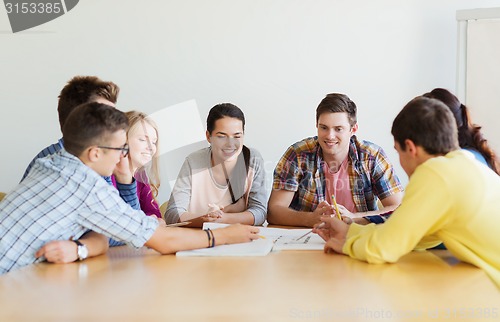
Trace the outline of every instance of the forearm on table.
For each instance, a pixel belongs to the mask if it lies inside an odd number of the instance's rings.
[[[313,212],[304,212],[295,210],[285,206],[279,205],[269,205],[267,221],[271,224],[278,225],[311,227],[320,222]]]
[[[209,247],[209,239],[207,231],[196,229],[183,228],[159,226],[151,238],[147,241],[145,245],[158,251],[163,254],[171,254],[181,250],[186,250],[204,248]],[[215,245],[222,245],[228,243],[226,236],[221,229],[214,229],[212,232],[215,239]]]
[[[101,234],[97,233],[93,231],[89,231],[82,236],[79,240],[82,243],[87,247],[88,251],[88,256],[91,257],[100,255],[106,253],[109,247],[108,238]]]
[[[236,213],[224,213],[223,223],[233,224],[238,223],[249,225],[254,225],[255,220],[254,216],[251,212],[247,210],[247,211]]]

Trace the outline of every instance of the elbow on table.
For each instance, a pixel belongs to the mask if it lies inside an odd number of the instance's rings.
[[[367,256],[365,260],[369,263],[372,264],[382,264],[389,263],[391,264],[397,262],[401,256],[396,256],[393,254],[372,254],[371,256]]]
[[[177,252],[179,250],[177,249],[172,247],[167,244],[161,245],[151,245],[147,243],[146,243],[145,247],[146,246],[155,250],[163,255],[173,254]]]
[[[270,203],[269,202],[267,209],[267,222],[270,224],[278,225],[281,224],[281,220],[279,215],[281,211],[280,212],[280,207],[281,206]]]
[[[272,208],[268,208],[267,219],[268,224],[275,225],[281,224],[280,223],[278,219],[277,220],[275,213],[270,209]]]
[[[252,210],[249,209],[248,211],[252,214],[254,220],[253,225],[255,226],[259,226],[263,225],[266,220],[267,215],[267,211],[266,209],[262,210],[258,209]]]

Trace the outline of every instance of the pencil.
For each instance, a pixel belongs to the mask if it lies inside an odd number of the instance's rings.
[[[303,235],[295,239],[295,241],[297,241],[312,233],[313,231],[311,230],[309,231]],[[323,222],[316,228],[321,228],[325,226],[325,223]]]
[[[335,196],[332,193],[332,202],[335,207],[336,213],[340,221],[341,220],[342,222],[342,218],[339,211],[338,206],[336,202]]]

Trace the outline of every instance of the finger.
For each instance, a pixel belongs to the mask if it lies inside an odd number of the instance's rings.
[[[329,225],[324,222],[322,222],[314,226],[313,230],[319,230],[317,231],[321,230],[328,231],[329,227]]]
[[[52,241],[45,244],[39,249],[35,255],[37,258],[41,256],[45,256],[46,253],[53,251],[56,249],[58,249],[57,245],[59,244],[59,241]],[[36,254],[40,254],[39,256]]]
[[[349,213],[349,211],[343,206],[339,205],[339,210],[340,214]]]
[[[342,218],[343,222],[349,225],[353,223],[354,222],[353,218],[346,216],[342,216]]]
[[[260,229],[259,231],[259,228],[253,226],[249,226],[249,228],[250,232],[255,234],[259,233]]]
[[[334,210],[332,210],[329,206],[328,208],[324,208],[323,211],[322,216],[330,216],[333,212],[334,214]]]
[[[217,211],[221,209],[221,207],[215,204],[211,203],[209,203],[208,206],[209,208],[209,212],[212,212]]]
[[[207,216],[207,217],[212,218],[216,218],[220,217],[220,215],[218,211],[212,211],[208,213]]]
[[[333,251],[329,245],[327,244],[325,244],[324,249],[324,253],[330,254],[328,253],[333,253]]]
[[[69,253],[65,253],[62,249],[56,249],[47,253],[45,256],[47,260],[47,261],[55,263],[69,263],[75,261],[77,258],[76,252],[73,254]]]
[[[250,240],[255,240],[259,238],[259,235],[256,233],[251,233],[249,234]]]
[[[324,222],[320,222],[316,224],[313,227],[313,229],[316,229],[325,227],[325,223]],[[321,217],[320,218],[320,219],[324,217],[325,218],[331,218],[328,216],[323,216]]]
[[[323,240],[327,241],[329,239],[329,235],[326,231],[322,230],[318,230],[314,233],[317,233]]]
[[[45,245],[43,246],[35,253],[35,257],[38,258],[42,257],[42,255],[43,257],[46,251],[46,249]]]
[[[50,262],[56,263],[60,262],[60,259],[61,255],[59,251],[55,250],[50,250],[52,251],[46,251],[44,255],[47,261]]]
[[[323,201],[318,204],[318,208],[325,209],[330,207],[331,206],[328,202],[324,201]]]
[[[332,226],[333,221],[337,218],[335,217],[327,216],[323,216],[319,218],[325,225],[325,228],[327,228],[331,226]]]

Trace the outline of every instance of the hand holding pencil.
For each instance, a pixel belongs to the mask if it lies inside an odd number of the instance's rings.
[[[312,231],[317,234],[328,243],[325,246],[325,252],[335,251],[336,252],[341,253],[349,227],[345,222],[336,218],[327,216],[319,218],[322,222],[315,225]]]
[[[318,205],[317,210],[322,211],[326,208],[328,208],[329,212],[331,211],[331,207],[334,207],[335,214],[332,214],[327,217],[331,217],[335,215],[336,215],[338,219],[342,221],[343,220],[339,210],[338,203],[337,205],[335,197],[332,193],[331,199],[332,197],[332,205],[328,204],[328,202],[324,201],[323,201]],[[312,230],[295,239],[297,241],[303,238],[313,232],[313,230]],[[318,225],[313,226],[317,229],[323,228],[325,226],[325,222],[323,222]],[[325,213],[323,213],[323,216],[325,216]]]
[[[338,205],[335,198],[335,195],[332,194],[331,199],[332,197],[332,203],[335,208],[336,216],[337,214],[338,219],[342,221],[342,218],[339,210]]]

